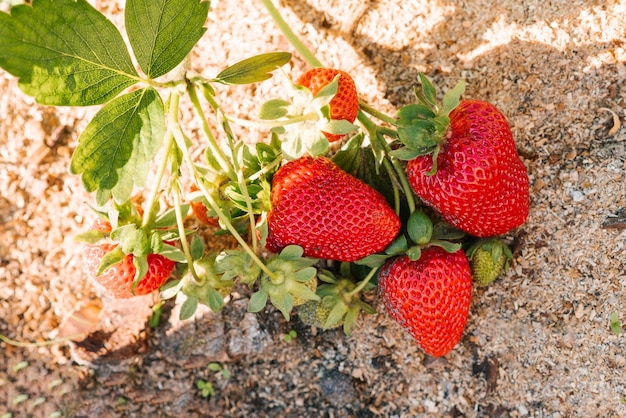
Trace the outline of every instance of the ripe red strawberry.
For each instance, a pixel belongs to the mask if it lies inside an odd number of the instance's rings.
[[[122,261],[111,266],[100,275],[96,275],[103,257],[118,245],[110,243],[87,244],[83,254],[86,270],[93,283],[100,288],[107,294],[115,298],[129,298],[135,296],[149,294],[161,287],[167,281],[176,263],[159,254],[147,254],[148,272],[139,282],[134,290],[134,295],[131,290],[136,270],[133,261],[133,254],[128,254]],[[104,232],[111,232],[111,227],[108,222],[98,219],[91,228]]]
[[[214,226],[215,227],[219,226],[219,218],[215,216],[209,216],[208,212],[209,212],[208,208],[202,202],[194,201],[190,201],[190,205],[193,213],[196,218],[200,221],[210,226]],[[199,190],[196,185],[192,185],[191,190],[193,192]]]
[[[268,215],[269,233],[267,239],[267,249],[277,253],[286,246],[294,244],[303,247],[305,256],[351,262],[383,250],[397,235],[401,226],[399,218],[380,193],[368,185],[345,172],[327,158],[306,156],[289,162],[280,168],[273,177],[271,193],[271,209]]]
[[[330,118],[333,120],[346,120],[352,123],[356,119],[359,107],[357,90],[354,82],[351,76],[347,73],[340,70],[328,68],[313,68],[304,73],[295,84],[308,88],[314,96],[325,86],[329,84],[340,73],[337,91],[335,95],[329,103],[330,111]],[[333,142],[342,139],[345,135],[332,134],[323,132],[329,142]]]
[[[468,260],[461,249],[451,254],[438,247],[428,247],[422,251],[421,256],[417,261],[412,261],[406,256],[401,256],[386,262],[379,272],[378,288],[383,302],[390,316],[411,334],[422,349],[428,354],[436,357],[446,355],[460,340],[467,321],[471,299],[472,285],[471,271]]]
[[[450,122],[438,152],[436,172],[432,176],[433,159],[432,155],[422,155],[408,162],[407,173],[411,185],[416,194],[428,205],[434,209],[450,224],[474,236],[485,237],[503,234],[525,222],[529,211],[529,182],[526,168],[518,156],[512,134],[505,117],[492,105],[484,101],[464,100],[449,114]]]

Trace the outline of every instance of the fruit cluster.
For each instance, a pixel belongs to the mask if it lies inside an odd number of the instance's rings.
[[[84,254],[89,275],[113,297],[129,297],[161,289],[162,298],[178,297],[182,302],[181,317],[191,316],[199,302],[219,311],[234,285],[241,282],[251,290],[249,312],[263,310],[268,300],[289,319],[294,307],[304,322],[327,329],[342,325],[348,333],[362,311],[373,314],[373,308],[361,299],[362,293],[376,287],[390,316],[409,332],[426,354],[442,357],[460,341],[469,315],[473,283],[483,286],[494,280],[513,257],[499,236],[525,223],[529,209],[528,177],[505,118],[491,103],[460,99],[464,86],[462,82],[444,95],[440,104],[431,81],[421,74],[421,89],[415,89],[417,101],[399,110],[396,118],[387,117],[359,102],[355,84],[349,73],[329,68],[313,68],[290,84],[290,99],[272,99],[263,105],[258,119],[271,129],[271,141],[250,148],[235,139],[227,124],[253,122],[224,117],[230,152],[207,151],[205,164],[192,164],[198,168],[188,201],[157,217],[154,207],[143,215],[130,203],[99,212],[103,220],[81,238],[88,243]],[[181,225],[190,207],[197,220],[238,238],[241,248],[206,255],[202,239]],[[357,115],[365,132],[353,134]],[[177,264],[179,277],[164,284]],[[377,126],[367,114],[380,119],[383,123]]]

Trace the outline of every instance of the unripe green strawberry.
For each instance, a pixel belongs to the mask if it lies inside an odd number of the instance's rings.
[[[495,280],[503,270],[506,270],[511,259],[512,255],[509,249],[503,242],[496,238],[479,240],[470,247],[467,253],[469,259],[472,272],[473,281],[480,286],[487,286]]]
[[[331,311],[331,308],[324,305],[323,301],[309,301],[298,308],[298,315],[302,322],[307,325],[323,329],[326,322]],[[328,328],[331,329],[342,326],[344,322],[343,317],[342,319]]]

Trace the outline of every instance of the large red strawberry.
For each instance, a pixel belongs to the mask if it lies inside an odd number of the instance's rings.
[[[396,236],[400,229],[400,220],[381,194],[371,187],[345,172],[327,158],[306,156],[289,162],[280,168],[273,177],[271,193],[271,209],[268,215],[269,233],[267,239],[267,248],[276,253],[286,246],[294,244],[303,247],[305,256],[351,262],[383,250]]]
[[[295,84],[308,88],[314,96],[325,86],[328,85],[339,73],[338,85],[337,92],[329,103],[331,120],[346,120],[351,123],[356,119],[359,107],[357,90],[354,82],[351,76],[347,73],[340,70],[328,68],[313,68],[304,73]],[[330,142],[333,142],[342,139],[344,135],[335,134],[324,132],[324,134]]]
[[[482,237],[503,234],[525,222],[529,212],[529,182],[526,168],[518,156],[512,134],[505,118],[492,104],[483,101],[463,100],[449,115],[450,123],[438,154],[436,172],[430,176],[434,158],[429,155],[419,156],[408,163],[407,172],[410,183],[416,194],[427,204],[435,209],[447,222],[472,235]]]
[[[428,247],[422,251],[421,256],[417,261],[412,261],[405,255],[387,261],[379,271],[378,287],[382,300],[390,316],[411,334],[422,349],[428,354],[434,356],[442,356],[449,352],[460,340],[467,321],[471,299],[472,281],[470,265],[462,249],[451,254],[438,247]]]
[[[135,296],[149,294],[161,287],[168,279],[176,263],[159,254],[147,254],[148,272],[138,283],[133,292],[132,287],[136,272],[132,254],[127,255],[119,262],[111,266],[101,274],[97,275],[102,259],[105,255],[115,249],[118,244],[112,243],[87,244],[83,254],[86,270],[92,282],[107,294],[115,298],[129,298]],[[108,222],[98,219],[93,226],[92,229],[104,232],[111,232],[111,226]]]
[[[450,224],[474,236],[485,237],[503,234],[525,222],[529,211],[529,184],[527,170],[518,155],[510,128],[504,116],[490,103],[474,100],[459,100],[464,88],[463,80],[445,94],[441,103],[437,100],[435,88],[425,75],[420,74],[422,88],[415,90],[418,99],[417,103],[408,105],[399,110],[397,123],[400,140],[406,146],[392,152],[400,158],[408,160],[407,173],[410,184],[415,192],[425,203],[433,208]]]

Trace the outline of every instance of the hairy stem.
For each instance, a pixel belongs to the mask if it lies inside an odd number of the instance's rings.
[[[174,206],[177,224],[179,232],[182,249],[188,264],[190,273],[196,282],[201,282],[201,279],[197,275],[193,262],[194,261],[191,253],[185,230],[181,207],[180,190],[177,179],[176,179],[172,185],[173,192]]]
[[[364,288],[370,281],[374,276],[376,273],[378,269],[377,268],[373,268],[368,274],[359,284],[356,288],[345,294],[348,298],[352,297],[364,289]]]
[[[294,32],[282,17],[271,0],[261,0],[274,21],[284,35],[308,64],[314,67],[323,67],[323,65],[309,49],[304,44]]]
[[[0,334],[0,341],[12,346],[18,347],[29,348],[46,346],[53,345],[66,342],[70,340],[75,339],[86,336],[86,333],[82,333],[80,334],[75,334],[60,338],[38,342],[22,342],[10,339],[5,336]]]
[[[172,130],[174,137],[186,163],[196,183],[212,209],[217,215],[221,222],[237,241],[241,246],[250,256],[253,261],[270,277],[275,277],[275,273],[270,270],[250,247],[245,240],[234,227],[228,218],[208,191],[195,167],[188,150],[183,132],[178,121],[178,116],[177,112],[170,112],[170,119],[173,125]],[[172,96],[172,106],[177,108],[180,97],[177,93]]]
[[[397,178],[400,183],[406,199],[411,214],[414,211],[416,206],[412,188],[411,188],[406,175],[406,172],[397,159],[390,156],[391,149],[388,143],[382,137],[379,130],[381,128],[373,122],[363,111],[358,111],[358,119],[368,132],[373,146],[377,146],[385,153],[385,159],[383,160],[383,164],[388,171],[389,167],[385,163],[386,160],[390,163]]]
[[[274,128],[307,121],[316,121],[320,119],[319,115],[316,113],[308,113],[303,115],[291,117],[288,119],[283,119],[268,121],[255,121],[244,119],[229,116],[226,118],[230,121],[246,127],[251,127]]]
[[[164,154],[156,173],[155,178],[155,182],[151,188],[142,220],[142,227],[146,227],[149,223],[152,212],[152,208],[156,201],[159,191],[159,185],[160,185],[166,169],[174,139],[172,133],[168,130],[166,133],[164,140]]]
[[[228,174],[232,179],[236,178],[233,168],[231,164],[217,142],[208,124],[206,117],[199,101],[197,93],[193,84],[189,83],[187,85],[187,91],[197,116],[200,121],[203,132],[208,141],[209,147],[213,155],[218,162],[223,171]]]
[[[380,120],[389,124],[393,126],[395,124],[396,120],[390,116],[386,115],[370,106],[365,100],[359,98],[359,106],[361,110],[375,117]]]

